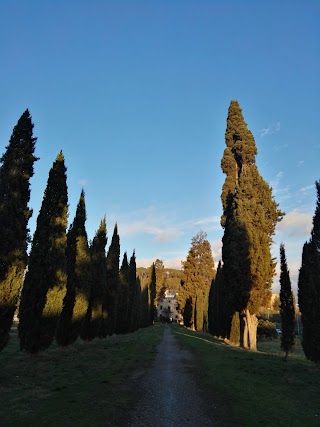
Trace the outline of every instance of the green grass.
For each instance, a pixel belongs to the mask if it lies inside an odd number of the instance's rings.
[[[160,324],[126,335],[114,336],[101,340],[97,339],[89,343],[79,340],[71,346],[63,348],[54,345],[46,351],[35,356],[31,356],[18,350],[18,340],[14,329],[11,342],[0,354],[1,371],[0,376],[0,422],[2,426],[108,426],[122,425],[121,419],[127,416],[128,410],[137,397],[137,383],[154,357],[156,348],[162,337],[163,328]]]
[[[204,388],[207,396],[216,408],[217,414],[226,425],[235,426],[298,426],[309,427],[320,426],[320,372],[315,365],[306,360],[298,342],[294,353],[289,356],[288,362],[284,362],[284,355],[280,350],[280,340],[258,342],[258,352],[251,352],[236,348],[232,348],[221,341],[215,340],[208,334],[203,334],[189,331],[185,328],[174,325],[172,329],[180,345],[188,349],[195,355],[195,375]]]

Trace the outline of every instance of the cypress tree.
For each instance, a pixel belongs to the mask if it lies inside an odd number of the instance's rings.
[[[76,211],[76,214],[73,222],[69,229],[67,237],[67,291],[63,303],[63,308],[57,331],[56,338],[59,345],[66,346],[76,341],[79,336],[84,324],[89,302],[92,278],[89,246],[85,226],[86,218],[85,195],[82,189]]]
[[[98,336],[102,326],[103,318],[103,295],[106,279],[106,259],[105,248],[107,241],[106,219],[104,217],[100,223],[99,227],[92,242],[90,249],[91,259],[92,283],[89,304],[83,328],[81,332],[81,337],[86,340],[91,340]]]
[[[107,254],[106,261],[106,281],[105,290],[104,307],[106,311],[107,315],[106,321],[103,326],[104,328],[103,336],[111,335],[114,333],[116,325],[119,293],[119,287],[120,281],[119,274],[120,252],[120,239],[119,239],[117,223],[114,228],[114,231],[111,243]]]
[[[24,282],[19,309],[19,325],[20,349],[28,352],[35,353],[48,347],[53,341],[57,324],[62,308],[63,299],[66,292],[66,232],[68,216],[68,206],[66,176],[66,169],[62,152],[60,152],[57,157],[50,172],[40,211],[37,220],[37,224],[32,243],[28,268]]]
[[[280,311],[282,328],[281,343],[281,348],[285,353],[285,359],[287,360],[288,355],[293,349],[295,341],[295,314],[294,301],[292,291],[290,278],[286,259],[284,244],[280,244],[280,266],[281,270],[280,275],[280,302],[281,300]]]
[[[157,310],[156,303],[156,273],[155,264],[153,263],[151,267],[150,276],[150,283],[149,287],[150,291],[150,307],[151,305],[150,312],[150,324],[153,324],[156,317]]]
[[[128,261],[127,254],[125,251],[123,258],[122,264],[120,270],[119,281],[120,279],[119,286],[119,296],[118,311],[117,320],[116,333],[127,333],[129,329],[129,324],[128,326],[129,318],[129,266]]]
[[[136,262],[135,253],[134,251],[130,259],[129,266],[129,302],[130,300],[129,309],[129,331],[132,332],[138,329],[140,325],[140,297],[141,291],[140,280],[136,276]]]
[[[150,323],[151,312],[149,286],[145,286],[142,290],[141,292],[140,305],[140,312],[141,310],[140,319],[140,327],[145,328],[143,327],[147,327],[151,324]]]
[[[204,319],[205,315],[204,308],[204,296],[202,292],[203,291],[197,290],[196,294],[195,305],[195,329],[198,331],[203,331],[204,329]]]
[[[238,311],[237,313],[236,311],[233,315],[231,323],[230,334],[230,343],[236,346],[240,345],[239,344],[240,336],[240,319]]]
[[[225,305],[226,297],[223,293],[224,290],[223,285],[223,268],[220,260],[218,264],[216,275],[212,282],[209,295],[209,307],[208,311],[209,323],[209,332],[213,335],[219,337],[226,338],[227,334],[225,329],[226,319],[227,314],[226,313]]]
[[[299,272],[298,285],[298,300],[301,313],[301,318],[303,327],[302,340],[302,344],[305,355],[308,359],[320,365],[320,181],[316,182],[317,198],[316,210],[313,219],[313,226],[310,240],[304,244],[302,256],[302,264]]]
[[[132,305],[131,318],[130,331],[132,332],[138,330],[140,327],[142,322],[141,315],[142,309],[141,307],[142,303],[141,290],[141,286],[140,279],[136,278],[134,285],[134,291]]]
[[[224,229],[222,256],[224,266],[223,285],[226,289],[226,294],[229,295],[226,305],[228,309],[229,331],[231,327],[231,320],[237,311],[240,315],[241,346],[256,350],[256,336],[258,321],[255,314],[270,300],[272,280],[275,268],[275,262],[271,255],[270,249],[277,222],[281,220],[283,215],[273,198],[271,189],[261,176],[255,162],[257,151],[253,136],[244,120],[241,109],[237,101],[231,101],[228,112],[227,125],[225,136],[226,146],[221,163],[222,170],[226,175],[221,197],[223,208],[221,223]]]
[[[194,329],[195,329],[195,304],[197,296],[201,294],[201,300],[204,299],[204,295],[208,295],[211,283],[215,273],[214,268],[214,263],[210,244],[206,238],[206,233],[200,231],[196,236],[192,238],[191,246],[186,261],[183,262],[183,271],[182,286],[185,297],[184,319],[187,325]],[[198,325],[202,331],[203,319],[203,313],[208,311],[207,302],[205,307],[203,307],[200,317],[198,315],[199,323]]]
[[[34,173],[33,163],[39,159],[34,156],[35,145],[37,138],[33,138],[33,124],[28,109],[22,115],[14,128],[6,151],[1,158],[0,177],[0,351],[4,348],[9,339],[9,334],[17,304],[20,289],[22,285],[24,273],[27,262],[27,244],[29,240],[29,231],[27,225],[33,211],[28,207],[30,196],[30,179]]]
[[[165,270],[163,261],[159,259],[155,259],[157,260],[154,263],[155,267],[156,281],[156,301],[157,301],[164,296],[164,291],[166,290],[165,277]]]

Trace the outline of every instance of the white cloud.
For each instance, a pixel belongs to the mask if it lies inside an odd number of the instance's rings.
[[[281,222],[277,225],[277,230],[290,237],[295,236],[305,236],[310,235],[311,230],[312,226],[312,221],[313,215],[308,212],[302,212],[297,209],[294,209],[286,214]]]
[[[128,222],[124,221],[121,219],[118,221],[119,229],[121,229],[121,235],[125,236],[143,234],[147,234],[152,236],[157,241],[167,241],[172,240],[180,236],[183,233],[177,228],[163,225],[163,227],[158,227],[154,225],[155,221],[150,218],[145,218],[144,220]]]
[[[219,260],[223,259],[222,258],[222,240],[220,239],[215,241],[211,244],[213,257],[215,262],[215,267],[217,268]]]
[[[259,132],[261,137],[268,136],[273,134],[279,132],[281,128],[280,123],[280,121],[279,121],[272,124],[265,128],[263,128],[257,131]]]
[[[305,161],[301,160],[297,162],[297,167],[301,167],[304,163],[304,162]]]

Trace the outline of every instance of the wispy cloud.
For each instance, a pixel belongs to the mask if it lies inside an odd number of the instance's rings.
[[[305,161],[301,160],[297,162],[297,167],[299,167],[303,166],[304,162]]]
[[[299,189],[299,192],[302,193],[306,193],[312,191],[310,190],[315,190],[315,185],[310,185],[303,187]]]
[[[197,228],[207,232],[208,231],[217,230],[221,228],[220,225],[220,217],[218,216],[212,216],[210,217],[200,218],[196,218],[182,223],[181,226],[185,229],[193,229]]]
[[[280,125],[280,121],[277,122],[272,124],[267,127],[263,128],[257,131],[259,132],[261,137],[263,137],[271,135],[276,133],[280,131],[281,127]]]
[[[181,220],[175,213],[175,208],[150,206],[147,208],[121,215],[117,216],[117,221],[121,235],[125,236],[142,234],[149,235],[156,241],[162,242],[167,241],[172,241],[189,232],[197,232],[200,228],[206,231],[217,229],[221,226],[219,224],[220,218],[216,216],[201,218],[196,218],[188,220]]]

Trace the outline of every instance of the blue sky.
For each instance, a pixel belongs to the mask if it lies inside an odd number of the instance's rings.
[[[110,243],[114,225],[118,223],[122,253],[136,251],[137,265],[148,266],[159,257],[167,267],[180,267],[190,247],[191,238],[201,229],[207,232],[216,262],[220,257],[222,230],[219,224],[221,209],[220,195],[224,177],[219,166],[225,145],[224,138],[228,106],[232,98],[239,101],[246,121],[255,138],[258,150],[257,163],[261,174],[273,187],[275,199],[287,215],[278,228],[272,253],[278,258],[279,243],[284,241],[293,286],[295,290],[303,243],[309,238],[316,200],[315,181],[320,178],[319,162],[320,146],[319,134],[320,56],[320,1],[196,1],[181,0],[155,1],[32,1],[12,0],[0,2],[0,152],[4,152],[14,126],[24,110],[29,107],[35,127],[37,163],[31,185],[31,207],[35,210],[30,226],[33,233],[50,169],[57,154],[62,148],[68,170],[69,219],[72,223],[82,186],[86,192],[88,238],[92,239],[102,217],[106,215]],[[279,288],[275,277],[274,290]]]

